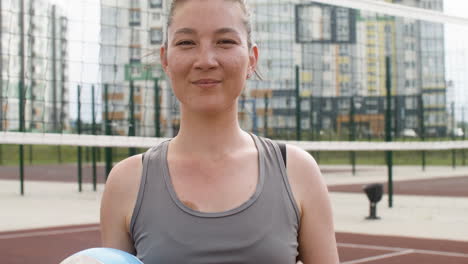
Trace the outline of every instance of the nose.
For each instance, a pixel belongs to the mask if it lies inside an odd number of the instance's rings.
[[[194,64],[195,69],[205,71],[214,69],[219,66],[217,58],[216,52],[213,47],[212,47],[208,45],[204,45],[206,46],[202,46]]]

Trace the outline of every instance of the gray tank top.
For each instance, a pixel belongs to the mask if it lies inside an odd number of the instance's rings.
[[[138,258],[147,264],[198,263],[202,264],[215,263],[250,263],[291,264],[296,263],[298,252],[299,211],[292,194],[278,145],[271,140],[252,135],[259,153],[259,178],[255,193],[239,207],[225,212],[209,213],[196,211],[184,205],[178,198],[173,188],[167,164],[168,140],[148,150],[144,156],[141,183],[130,225],[130,230]]]

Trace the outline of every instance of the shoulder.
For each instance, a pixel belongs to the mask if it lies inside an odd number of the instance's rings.
[[[106,183],[106,190],[113,191],[114,189],[118,190],[122,188],[128,189],[128,184],[135,185],[135,181],[139,180],[142,168],[142,154],[138,154],[125,159],[117,163],[112,169],[108,176]]]
[[[319,166],[311,154],[296,146],[288,144],[286,145],[287,153],[287,172],[293,193],[302,216],[304,208],[307,208],[307,202],[323,200],[323,196],[327,196],[327,188],[320,171]]]
[[[114,166],[109,174],[106,182],[101,205],[101,213],[103,212],[110,211],[117,216],[124,217],[125,221],[129,223],[138,192],[141,179],[142,167],[142,154],[139,154],[125,159],[121,161]]]
[[[311,155],[298,147],[291,145],[287,145],[287,172],[291,187],[301,213],[301,221],[299,233],[299,251],[300,259],[305,263],[339,263],[335,237],[331,203],[329,197],[327,187],[317,164]]]
[[[294,145],[286,144],[287,154],[287,162],[288,174],[291,173],[290,177],[294,177],[293,180],[306,185],[313,184],[313,185],[307,187],[315,187],[314,184],[322,184],[322,176],[318,165],[312,155],[302,149]],[[321,186],[315,186],[316,188]]]

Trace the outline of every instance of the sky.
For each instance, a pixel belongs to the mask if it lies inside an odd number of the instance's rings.
[[[49,2],[54,3],[61,7],[69,19],[69,56],[70,62],[69,66],[70,90],[70,101],[76,101],[76,87],[77,83],[83,83],[82,87],[82,102],[90,102],[91,93],[90,88],[90,83],[99,83],[99,19],[100,14],[99,5],[99,0],[82,0],[78,1],[62,0],[49,0]],[[465,76],[468,68],[468,27],[458,27],[450,25],[446,27],[446,56],[447,80],[452,80],[453,86],[449,92],[447,99],[448,101],[457,100],[457,105],[464,105],[468,106],[468,78]],[[468,18],[468,1],[460,0],[444,0],[444,13],[461,17]],[[70,104],[70,113],[72,118],[76,118],[76,104]],[[90,114],[83,114],[83,120],[88,123],[90,119]],[[96,90],[96,98],[100,98],[99,86]],[[100,107],[96,111],[100,112]]]

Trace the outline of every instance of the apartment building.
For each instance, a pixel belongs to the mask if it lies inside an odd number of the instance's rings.
[[[240,100],[239,113],[241,125],[245,128],[261,134],[267,132],[280,134],[296,127],[296,80],[295,65],[300,66],[301,128],[306,131],[313,127],[331,131],[344,126],[350,111],[350,101],[339,98],[357,97],[369,104],[359,118],[368,128],[382,126],[384,112],[378,111],[381,98],[386,95],[386,56],[390,55],[393,75],[391,91],[394,101],[396,132],[408,128],[419,130],[419,95],[423,96],[426,131],[432,134],[445,134],[445,101],[444,38],[443,25],[332,6],[298,0],[250,0],[249,4],[253,12],[252,22],[254,38],[261,51],[259,67],[264,79],[249,79],[244,95]],[[127,134],[129,123],[130,82],[134,87],[134,102],[138,105],[134,112],[138,135],[153,135],[155,119],[154,100],[156,81],[160,89],[158,101],[161,108],[160,121],[164,136],[173,136],[178,126],[177,104],[161,72],[158,57],[150,54],[158,49],[163,39],[166,14],[170,1],[140,0],[101,0],[102,23],[101,48],[102,82],[109,85],[110,117],[118,134]],[[442,0],[385,0],[394,3],[442,11]],[[335,114],[320,116],[314,98],[336,98]],[[265,123],[271,131],[262,131]]]
[[[265,93],[254,91],[256,95],[268,94],[272,96],[270,106],[273,110],[270,124],[278,130],[289,130],[295,127],[295,86],[294,65],[299,65],[301,69],[300,79],[301,91],[301,128],[306,130],[313,126],[323,130],[336,131],[338,127],[344,126],[350,111],[350,100],[340,99],[353,96],[370,104],[358,119],[363,121],[367,127],[382,127],[384,112],[378,111],[379,98],[386,95],[386,56],[390,56],[390,65],[392,70],[391,91],[394,100],[393,104],[396,133],[408,128],[419,131],[420,107],[419,96],[423,97],[423,110],[427,134],[442,135],[446,133],[446,103],[444,30],[441,24],[385,15],[359,10],[353,10],[305,1],[269,1],[257,0],[250,2],[255,11],[255,28],[262,52],[267,59],[261,66],[270,74],[266,79],[273,78],[280,88],[265,81],[253,86],[258,89],[265,89]],[[386,0],[394,3],[440,11],[444,10],[442,0]],[[324,109],[325,105],[313,106],[311,97],[327,97],[322,102],[336,98],[333,110],[335,114],[319,116],[319,112],[308,113],[313,109]],[[296,18],[299,26],[295,28]],[[288,68],[283,70],[282,65]],[[262,102],[256,103],[261,106]]]
[[[158,100],[161,111],[161,135],[172,136],[173,124],[167,121],[174,111],[172,107],[173,103],[161,98],[172,98],[171,93],[164,82],[159,60],[159,48],[162,43],[164,34],[163,27],[165,20],[164,11],[168,2],[161,0],[101,0],[101,40],[100,59],[102,84],[107,86],[108,93],[103,95],[104,100],[108,99],[109,109],[109,118],[113,125],[113,133],[127,136],[133,118],[135,125],[135,134],[139,136],[155,136],[155,104],[156,86],[159,90]],[[130,101],[133,100],[134,110],[129,112]],[[133,92],[133,99],[129,98]]]
[[[19,98],[19,86],[21,78],[24,78],[24,91],[25,99],[24,104],[25,122],[24,126],[26,131],[33,131],[50,132],[65,131],[69,129],[68,80],[68,58],[67,27],[68,21],[59,8],[42,0],[1,0],[1,26],[0,30],[1,48],[1,77],[0,111],[1,122],[0,129],[13,131],[19,129],[19,110],[20,105]],[[24,60],[24,76],[21,76],[21,60]],[[24,44],[24,56],[21,56],[20,47]],[[21,34],[22,30],[24,34],[24,43],[22,41]],[[21,17],[24,22],[21,29]],[[23,10],[21,10],[21,2],[23,2]]]

